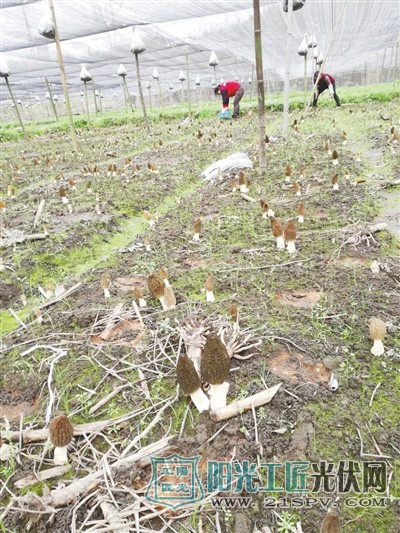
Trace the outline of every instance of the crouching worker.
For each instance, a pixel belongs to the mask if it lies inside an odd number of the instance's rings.
[[[315,92],[313,102],[313,107],[317,107],[317,103],[319,95],[327,89],[328,89],[330,93],[330,97],[335,99],[336,104],[339,108],[340,104],[340,100],[336,92],[335,80],[334,77],[329,74],[325,73],[321,73]],[[318,72],[314,72],[314,85],[318,76]]]
[[[244,88],[242,84],[238,82],[234,81],[229,81],[225,83],[217,85],[214,90],[215,95],[221,95],[222,99],[222,110],[220,114],[219,113],[219,118],[231,118],[229,110],[229,99],[234,97],[233,104],[233,111],[232,118],[237,118],[239,115],[239,103],[244,93]]]

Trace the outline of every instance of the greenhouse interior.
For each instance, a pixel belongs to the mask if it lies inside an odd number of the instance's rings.
[[[83,2],[62,0],[55,3],[64,63],[75,114],[82,112],[83,84],[79,76],[84,64],[93,79],[97,97],[105,111],[124,106],[124,86],[118,73],[119,64],[125,65],[128,91],[136,105],[137,90],[134,58],[130,51],[133,27],[138,28],[146,50],[140,57],[145,100],[159,106],[161,96],[166,105],[181,102],[182,96],[181,72],[185,77],[184,90],[192,92],[192,97],[206,100],[212,96],[212,83],[238,78],[250,92],[256,81],[252,6],[250,1],[161,1],[108,0]],[[304,59],[296,53],[305,35],[314,36],[318,44],[316,59],[313,50],[308,54],[308,87],[312,88],[312,73],[319,54],[326,55],[334,27],[338,23],[326,66],[339,77],[342,86],[365,85],[393,81],[400,66],[399,47],[399,2],[395,0],[373,0],[340,2],[332,0],[308,0],[307,8],[295,11],[293,16],[290,78],[294,89],[303,89]],[[25,1],[1,0],[1,54],[11,70],[10,82],[28,117],[36,111],[46,116],[47,79],[53,96],[63,114],[63,96],[55,43],[40,34],[38,30],[48,10],[47,1]],[[282,0],[260,0],[260,8],[263,36],[263,57],[266,94],[284,90],[287,14],[282,10]],[[12,113],[3,107],[12,105],[7,88],[1,83],[0,94],[3,120],[12,118]],[[208,63],[213,50],[219,62],[215,69]],[[188,60],[188,83],[186,83],[186,56]],[[156,68],[158,79],[152,77]]]
[[[7,533],[400,533],[400,0],[0,0],[0,532]]]

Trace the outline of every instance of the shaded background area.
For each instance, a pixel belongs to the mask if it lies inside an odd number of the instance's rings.
[[[140,55],[142,78],[145,84],[149,81],[154,89],[153,102],[157,104],[159,86],[152,76],[154,67],[158,69],[162,91],[167,99],[180,90],[179,73],[186,70],[185,53],[189,57],[190,86],[196,89],[195,81],[198,76],[205,97],[210,93],[215,71],[208,64],[211,51],[216,51],[219,61],[216,71],[216,80],[237,78],[249,85],[253,77],[254,51],[252,0],[225,1],[147,0],[54,0],[55,7],[69,87],[72,95],[82,91],[82,83],[79,76],[83,62],[95,80],[96,87],[110,103],[120,94],[121,78],[116,75],[119,64],[123,62],[128,72],[129,92],[134,96],[137,92],[134,58],[130,51],[133,25],[140,25],[140,35],[148,50]],[[325,67],[327,71],[337,75],[341,86],[392,81],[396,76],[396,66],[400,61],[399,52],[400,4],[399,0],[348,0]],[[46,39],[40,35],[37,28],[48,6],[47,0],[2,0],[0,12],[1,20],[1,57],[7,61],[11,71],[10,79],[16,98],[26,101],[45,99],[46,89],[44,78],[46,75],[55,93],[61,95],[62,89],[54,42]],[[307,0],[304,8],[293,13],[293,48],[291,66],[292,88],[302,88],[305,61],[296,52],[305,33],[314,34],[318,40],[320,52],[324,55],[343,2],[336,0]],[[261,0],[264,67],[267,93],[282,90],[284,73],[287,15],[283,10],[281,0]],[[5,83],[0,83],[0,100],[9,99]],[[310,80],[314,63],[309,52],[308,71]]]

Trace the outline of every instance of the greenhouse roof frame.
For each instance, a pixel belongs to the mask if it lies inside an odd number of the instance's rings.
[[[69,87],[72,92],[79,92],[83,84],[78,76],[84,63],[102,92],[113,91],[121,84],[116,72],[120,63],[126,66],[131,91],[135,93],[134,59],[130,51],[132,27],[139,26],[141,38],[148,49],[140,56],[142,79],[151,82],[154,66],[159,70],[161,85],[179,87],[178,74],[185,69],[185,53],[189,59],[190,82],[192,86],[199,75],[202,84],[209,86],[215,73],[208,63],[211,51],[215,51],[219,60],[216,79],[250,78],[254,63],[253,4],[251,0],[118,0],[53,0],[56,13]],[[399,64],[400,0],[307,0],[304,8],[293,14],[292,78],[301,77],[303,72],[303,62],[296,51],[305,33],[315,34],[324,55],[343,2],[346,4],[325,68],[339,76],[341,72],[361,70],[394,65],[397,45]],[[42,37],[37,29],[48,4],[47,0],[1,0],[1,58],[7,62],[11,70],[10,82],[18,98],[37,97],[43,99],[46,92],[44,77],[53,85],[55,93],[61,93],[61,82],[54,41]],[[288,13],[283,12],[281,0],[261,0],[264,69],[279,78],[283,77]],[[0,83],[0,99],[8,99],[5,83]]]

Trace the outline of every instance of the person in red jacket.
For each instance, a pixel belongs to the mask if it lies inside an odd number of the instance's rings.
[[[320,77],[315,91],[313,102],[313,107],[317,107],[317,103],[319,95],[324,91],[328,89],[330,93],[330,97],[335,99],[336,105],[340,108],[340,100],[336,92],[335,80],[334,77],[329,74],[325,73],[320,73]],[[314,72],[314,85],[318,77],[319,72]]]
[[[215,87],[214,91],[215,95],[221,95],[223,107],[222,108],[222,114],[229,114],[229,99],[234,96],[233,107],[233,113],[232,118],[237,118],[239,114],[239,103],[244,93],[244,88],[242,84],[238,82],[234,81],[227,81],[226,83],[220,84]]]

